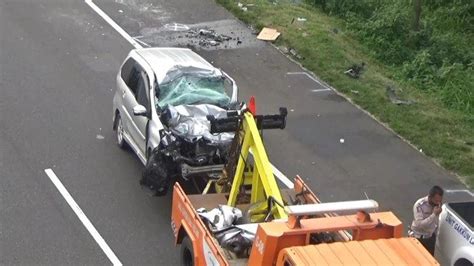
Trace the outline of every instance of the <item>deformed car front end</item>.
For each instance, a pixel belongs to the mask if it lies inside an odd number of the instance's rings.
[[[229,147],[234,137],[233,133],[226,133],[211,134],[210,129],[209,115],[218,118],[226,118],[228,112],[240,108],[236,100],[236,86],[232,79],[218,69],[212,70],[186,66],[176,66],[169,70],[155,91],[155,107],[160,116],[163,128],[160,132],[160,141],[158,146],[154,148],[148,156],[147,164],[140,183],[153,191],[154,195],[161,196],[166,194],[170,186],[178,179],[192,180],[194,184],[218,177],[226,163]]]

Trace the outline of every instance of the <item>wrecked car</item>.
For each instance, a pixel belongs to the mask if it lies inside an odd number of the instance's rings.
[[[178,177],[197,183],[194,177],[212,178],[222,171],[234,133],[226,133],[211,134],[208,116],[223,118],[231,111],[240,108],[237,98],[238,89],[232,78],[189,49],[179,48],[144,48],[132,50],[124,61],[117,75],[117,87],[113,101],[113,128],[116,133],[116,144],[122,148],[130,147],[145,166],[140,184],[149,189],[156,195],[165,195],[169,187]]]

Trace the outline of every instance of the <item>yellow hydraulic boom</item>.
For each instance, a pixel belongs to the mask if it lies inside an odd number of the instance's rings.
[[[284,209],[282,195],[273,174],[272,168],[263,144],[259,129],[284,128],[285,126],[287,112],[285,108],[280,108],[280,114],[276,115],[255,116],[249,111],[245,111],[241,114],[231,117],[223,119],[211,119],[211,132],[236,131],[235,141],[241,143],[234,148],[240,149],[240,152],[236,153],[238,160],[235,172],[231,178],[232,183],[227,205],[235,206],[239,203],[238,200],[239,195],[245,190],[250,192],[250,206],[254,206],[251,210],[252,214],[263,214],[269,207],[274,218],[288,218]],[[252,157],[249,156],[252,152]]]

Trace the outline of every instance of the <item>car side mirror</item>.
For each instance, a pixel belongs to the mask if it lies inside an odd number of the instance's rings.
[[[136,116],[147,116],[147,112],[146,108],[142,105],[138,105],[134,107],[133,108],[133,114]]]

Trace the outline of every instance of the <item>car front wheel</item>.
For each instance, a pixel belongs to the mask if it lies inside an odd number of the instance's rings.
[[[125,149],[126,147],[126,143],[124,139],[124,132],[123,123],[121,119],[120,114],[117,114],[116,119],[116,140],[117,144],[121,149]]]

